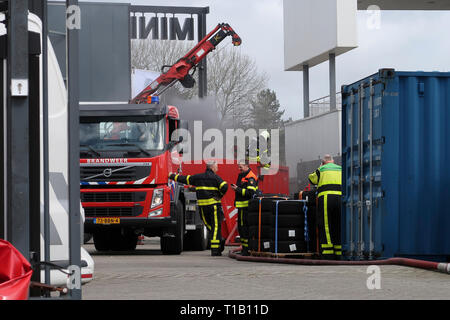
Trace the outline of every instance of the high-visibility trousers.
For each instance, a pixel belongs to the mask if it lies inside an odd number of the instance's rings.
[[[318,199],[317,222],[319,234],[319,251],[322,256],[330,259],[342,256],[341,235],[341,195],[325,192],[320,194]]]
[[[240,238],[240,240],[243,250],[248,250],[249,231],[248,216],[248,207],[241,207],[243,208],[238,208],[238,230]]]
[[[211,253],[221,252],[223,247],[223,241],[221,233],[221,223],[223,219],[223,215],[222,206],[219,204],[213,204],[215,205],[200,206],[200,213],[203,221],[205,225],[209,231],[210,241]]]

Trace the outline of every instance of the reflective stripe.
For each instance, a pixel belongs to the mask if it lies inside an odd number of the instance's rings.
[[[212,240],[216,240],[217,239],[218,225],[217,210],[217,206],[214,206],[214,232]],[[212,245],[211,247],[213,247]]]
[[[319,169],[321,171],[319,172],[332,171],[336,171],[340,172],[343,170],[340,168],[327,168],[323,167]]]
[[[334,249],[342,249],[342,246],[340,245],[336,245],[335,244]]]
[[[328,197],[326,194],[324,197],[324,219],[325,229],[327,241],[328,244],[332,246],[331,238],[329,229],[328,216],[328,212],[327,203]]]
[[[248,207],[249,203],[248,199],[247,201],[236,201],[235,206],[237,208],[244,208]]]
[[[243,209],[241,209],[240,212],[241,213],[240,217],[241,219],[240,218],[241,224],[242,227],[243,225]],[[243,240],[245,239],[241,239],[241,243]]]
[[[321,247],[324,248],[333,248],[333,245],[331,244],[322,244]]]
[[[190,184],[189,180],[191,176],[189,174],[186,179],[187,181],[188,186]]]
[[[332,254],[330,255],[334,254],[334,250],[325,250],[321,253],[324,254]]]
[[[211,230],[211,226],[207,223],[204,215],[203,208],[200,208],[201,210],[202,219],[205,225],[208,229],[209,230]]]
[[[342,254],[342,252],[340,251],[335,251],[335,253],[334,251],[335,255],[341,256]]]
[[[249,186],[246,188],[252,190],[256,191],[257,189],[257,187]]]
[[[212,243],[220,244],[220,240],[211,240],[211,244]]]
[[[322,166],[318,169],[322,172],[327,171],[342,171],[342,167],[333,163],[329,163],[327,164]]]
[[[220,248],[220,245],[211,245],[211,248],[216,249]]]
[[[198,199],[197,202],[199,206],[202,206],[213,205],[221,203],[222,202],[213,198],[209,199]]]
[[[246,190],[247,189],[242,189],[242,196],[245,196]]]
[[[175,177],[174,181],[177,182],[178,182],[178,179],[179,175],[178,173]]]
[[[206,190],[217,191],[220,190],[216,187],[196,187],[196,190]]]
[[[340,191],[324,191],[326,192],[319,193],[318,196],[319,197],[330,195],[342,195],[342,192]]]
[[[221,190],[223,186],[226,186],[227,184],[227,182],[225,181],[221,183],[219,187],[219,190]]]

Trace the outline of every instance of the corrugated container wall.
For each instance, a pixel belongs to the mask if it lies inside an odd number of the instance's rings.
[[[405,256],[436,260],[449,259],[450,253],[450,73],[428,72],[400,72],[390,69],[383,69],[377,74],[342,88],[343,100],[342,126],[343,178],[343,213],[342,225],[344,250],[349,258],[359,258]]]

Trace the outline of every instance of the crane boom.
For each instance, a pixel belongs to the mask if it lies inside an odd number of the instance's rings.
[[[162,66],[162,74],[155,80],[133,99],[129,102],[132,104],[136,104],[151,103],[151,95],[159,95],[179,81],[185,88],[193,88],[195,81],[189,72],[193,69],[195,70],[199,63],[223,41],[228,36],[232,36],[232,42],[234,46],[240,46],[242,42],[241,39],[228,23],[221,23],[204,38],[192,49],[183,57],[177,61],[173,66]],[[160,92],[158,92],[163,86],[165,88]],[[169,68],[166,73],[163,70],[167,68]]]

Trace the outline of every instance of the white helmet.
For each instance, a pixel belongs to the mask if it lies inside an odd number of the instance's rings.
[[[260,135],[262,137],[266,140],[268,140],[270,137],[270,133],[266,130],[265,130],[261,132]]]

